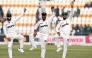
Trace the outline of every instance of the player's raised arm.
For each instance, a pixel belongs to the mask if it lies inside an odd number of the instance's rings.
[[[48,18],[48,22],[51,22],[52,20],[55,16],[55,11],[54,6],[51,6],[52,15]]]
[[[73,13],[74,1],[72,1],[70,5],[71,6],[71,10],[69,14],[69,19],[72,19]]]
[[[14,18],[14,23],[16,23],[16,21],[17,21],[23,16],[26,11],[26,9],[25,7],[23,11],[15,20]]]

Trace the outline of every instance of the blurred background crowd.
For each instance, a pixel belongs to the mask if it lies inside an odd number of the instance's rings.
[[[3,29],[3,23],[6,19],[6,14],[9,8],[13,16],[13,18],[14,18],[20,14],[21,13],[21,9],[24,7],[27,8],[27,11],[23,18],[20,19],[16,24],[16,28],[17,32],[22,34],[25,35],[29,35],[29,33],[32,33],[34,28],[35,23],[37,23],[41,18],[41,13],[44,11],[46,11],[48,15],[48,18],[51,14],[51,8],[50,10],[51,4],[54,5],[56,14],[55,18],[52,20],[51,24],[50,28],[51,27],[49,32],[51,33],[49,34],[53,36],[55,33],[55,28],[59,21],[61,20],[62,16],[61,17],[62,12],[67,11],[68,15],[70,11],[70,9],[69,2],[70,4],[71,0],[24,0],[26,1],[22,0],[21,1],[17,0],[16,1],[14,0],[0,0],[0,34],[3,34],[4,36]],[[75,3],[74,9],[73,16],[71,24],[71,36],[75,36],[74,35],[78,36],[82,35],[83,36],[87,35],[92,34],[92,0],[76,0]],[[45,2],[47,3],[42,3]],[[39,32],[39,27],[38,30]]]

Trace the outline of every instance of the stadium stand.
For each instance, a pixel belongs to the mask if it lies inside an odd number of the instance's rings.
[[[17,32],[22,34],[25,35],[29,35],[29,33],[32,33],[34,28],[36,18],[35,17],[36,11],[38,7],[39,0],[0,0],[0,5],[2,5],[4,13],[4,17],[6,14],[8,9],[10,8],[10,10],[13,15],[12,14],[13,18],[14,18],[18,16],[21,12],[21,10],[25,7],[27,10],[24,16],[24,17],[21,18],[16,24],[16,28]],[[92,8],[84,8],[85,3],[87,2],[91,2],[92,0],[76,0],[75,3],[74,9],[76,10],[77,7],[79,7],[81,11],[80,14],[80,16],[78,17],[73,17],[72,24],[76,25],[77,24],[88,24],[92,25]],[[52,1],[47,1],[46,4],[46,11],[48,14],[48,18],[51,14],[51,9],[50,11],[51,4],[55,6],[55,9],[57,5],[60,9],[60,13],[61,15],[61,10],[63,7],[67,7],[66,8],[67,11],[69,9],[70,11],[70,6],[69,5],[71,1],[72,0],[53,0],[55,1],[50,0]],[[52,35],[52,37],[55,33],[55,30],[51,30],[53,31],[50,31],[50,35]],[[1,29],[2,25],[0,22],[0,27]]]

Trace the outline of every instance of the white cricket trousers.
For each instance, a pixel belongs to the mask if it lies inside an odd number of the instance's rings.
[[[9,35],[11,39],[11,41],[8,41],[8,50],[9,58],[12,58],[12,50],[13,40],[15,39],[19,39],[20,43],[20,47],[18,48],[23,48],[23,46],[24,36],[20,34],[9,34]]]
[[[44,58],[45,58],[46,50],[46,45],[48,37],[48,34],[44,34],[39,32],[39,34],[38,32],[35,38],[39,38],[41,43],[41,57]],[[30,34],[29,37],[30,42],[34,48],[35,46],[36,48],[36,43],[35,45],[33,34]]]
[[[70,34],[62,33],[60,33],[60,37],[57,33],[55,36],[55,42],[58,49],[60,46],[60,44],[58,38],[61,37],[63,38],[63,46],[64,44],[63,49],[63,53],[62,58],[65,58],[66,57],[67,49],[69,41]]]

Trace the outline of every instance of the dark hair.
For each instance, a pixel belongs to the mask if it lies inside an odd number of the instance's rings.
[[[67,16],[69,14],[67,12],[63,12],[62,15],[63,16]]]
[[[42,15],[47,15],[47,13],[46,12],[42,12]]]

